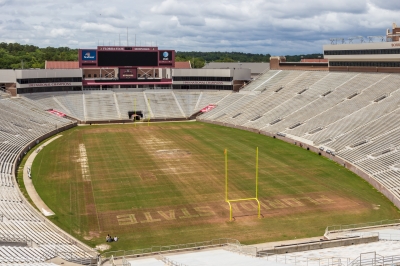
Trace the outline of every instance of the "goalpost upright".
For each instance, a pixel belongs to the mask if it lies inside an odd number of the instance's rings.
[[[148,102],[148,107],[149,111],[148,109],[149,115],[148,120],[147,123],[148,121],[147,125],[149,126],[151,112],[150,111],[150,100],[148,99],[147,98]]]
[[[135,128],[136,126],[136,121],[137,117],[136,112],[136,96],[134,99],[134,115],[135,115],[134,120]]]
[[[233,219],[232,212],[232,207],[231,202],[235,202],[244,201],[254,200],[257,202],[258,206],[258,218],[261,218],[261,207],[260,203],[258,199],[258,146],[256,149],[256,185],[255,198],[251,198],[233,199],[230,200],[228,197],[228,153],[227,149],[224,150],[225,164],[225,201],[229,204],[230,212],[230,221],[234,220]]]

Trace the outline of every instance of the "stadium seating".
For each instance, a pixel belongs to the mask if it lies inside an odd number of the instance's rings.
[[[13,165],[15,160],[18,159],[20,152],[30,143],[38,139],[42,136],[57,129],[72,123],[71,121],[49,113],[43,110],[43,104],[52,104],[43,101],[38,104],[34,101],[24,98],[8,98],[0,100],[0,242],[17,242],[27,246],[0,245],[0,264],[7,263],[26,263],[26,265],[43,265],[41,263],[57,256],[66,258],[66,252],[69,252],[68,256],[76,258],[87,258],[92,256],[67,239],[63,238],[60,234],[39,215],[33,209],[21,196],[18,190],[13,173]],[[28,241],[32,245],[27,245]],[[26,243],[22,243],[24,239]]]
[[[396,198],[400,200],[400,156],[398,151],[400,127],[397,122],[400,116],[400,75],[383,73],[353,73],[306,71],[285,71],[268,71],[256,81],[252,82],[239,93],[232,94],[221,100],[216,108],[198,118],[201,121],[221,123],[228,126],[238,126],[262,131],[271,135],[279,133],[311,145],[318,148],[322,146],[327,150],[334,152],[337,157],[342,158],[358,167],[368,174],[379,183],[393,193]]]
[[[149,118],[154,119],[183,118],[188,118],[193,114],[199,111],[210,104],[216,104],[222,99],[233,92],[227,91],[198,91],[176,90],[153,90],[137,91],[120,89],[113,91],[103,91],[67,92],[38,93],[28,94],[24,94],[22,98],[33,100],[43,110],[54,109],[80,121],[107,121],[124,120],[128,119],[128,111],[141,111],[145,119]]]
[[[160,119],[181,118],[188,118],[211,103],[217,107],[197,118],[202,121],[256,130],[269,135],[282,134],[292,140],[299,140],[311,146],[334,152],[335,156],[348,162],[363,171],[400,201],[400,127],[398,123],[400,116],[400,75],[384,73],[356,73],[313,71],[270,70],[251,82],[238,93],[228,91],[146,90],[141,91],[129,90],[70,92],[28,94],[18,98],[0,98],[0,236],[24,235],[38,245],[34,247],[0,247],[0,259],[5,259],[4,254],[11,254],[13,258],[9,263],[15,263],[14,259],[19,259],[23,262],[42,262],[50,256],[54,256],[54,246],[85,256],[83,251],[61,236],[51,227],[46,224],[22,199],[16,187],[12,171],[14,162],[23,147],[42,136],[72,122],[44,111],[48,109],[55,109],[81,121],[123,120],[128,118],[128,111],[142,111],[144,118]],[[34,261],[28,261],[17,255],[22,248],[31,254]]]

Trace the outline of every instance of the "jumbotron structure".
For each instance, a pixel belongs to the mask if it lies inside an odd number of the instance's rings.
[[[385,42],[374,44],[337,44],[324,47],[328,63],[319,63],[318,71],[291,69],[294,65],[280,61],[253,81],[249,82],[250,70],[187,70],[183,71],[174,69],[174,50],[155,50],[147,64],[146,55],[135,55],[131,60],[144,60],[141,64],[126,66],[125,57],[120,56],[120,65],[116,66],[113,57],[100,53],[108,53],[116,47],[99,47],[97,51],[88,49],[80,49],[80,68],[69,70],[48,70],[56,76],[50,78],[34,78],[30,70],[8,70],[0,73],[0,81],[6,89],[0,93],[0,207],[0,242],[5,244],[0,245],[0,263],[34,265],[48,265],[43,262],[56,257],[82,264],[97,264],[96,252],[89,247],[64,233],[50,222],[26,200],[19,190],[15,176],[22,159],[31,148],[50,136],[73,127],[80,123],[102,123],[142,119],[152,121],[196,118],[200,121],[248,130],[283,140],[323,155],[343,165],[366,180],[400,208],[400,101],[400,44],[397,33],[399,29],[394,24],[392,33],[388,33]],[[295,65],[303,68],[314,67],[309,63]],[[197,85],[195,88],[183,87],[174,90],[175,86]],[[126,53],[132,50],[125,46],[120,52]],[[132,118],[132,112],[142,115]],[[239,90],[245,81],[250,83]],[[138,52],[148,49],[141,47]]]

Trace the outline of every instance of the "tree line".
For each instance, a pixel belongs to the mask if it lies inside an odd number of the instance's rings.
[[[45,67],[45,61],[78,61],[78,49],[72,49],[68,47],[60,47],[56,48],[52,47],[40,48],[33,45],[24,45],[17,43],[8,43],[2,42],[0,45],[0,69],[43,68]],[[269,62],[271,55],[269,54],[258,54],[235,52],[198,52],[194,51],[190,52],[184,52],[176,51],[176,61],[180,62],[185,61],[190,61],[193,68],[202,68],[206,63],[213,62]],[[323,58],[322,54],[310,54],[306,55],[286,55],[287,61],[297,62],[301,60],[301,58],[318,58],[319,55]]]
[[[78,61],[78,49],[73,49],[66,47],[62,47],[56,48],[52,47],[40,48],[36,46],[32,45],[23,45],[16,43],[5,43],[3,41],[0,45],[0,69],[42,68],[45,68],[45,60],[52,61]]]

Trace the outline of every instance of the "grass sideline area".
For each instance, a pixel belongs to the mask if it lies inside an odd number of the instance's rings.
[[[38,153],[32,168],[33,182],[41,198],[56,214],[51,220],[67,232],[94,247],[100,244],[110,244],[110,250],[127,250],[162,245],[168,245],[210,240],[217,238],[234,238],[245,244],[318,236],[322,236],[327,225],[356,223],[400,218],[399,210],[385,197],[364,180],[331,160],[282,141],[246,131],[197,122],[183,123],[128,124],[126,125],[101,125],[76,127],[64,132],[62,137],[51,143]],[[233,203],[235,222],[229,222],[229,208],[225,201],[224,148],[228,148],[229,199],[247,198],[255,196],[255,148],[259,146],[259,196],[263,218],[257,219],[256,203],[250,201]],[[119,242],[105,243],[106,234],[119,237]]]

